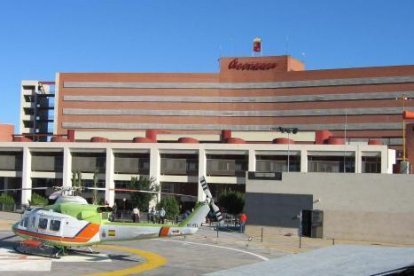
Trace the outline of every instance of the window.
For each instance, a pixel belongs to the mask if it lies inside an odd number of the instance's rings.
[[[62,172],[63,170],[63,153],[59,152],[32,152],[32,171],[58,172]]]
[[[352,156],[314,156],[310,155],[308,158],[308,172],[323,172],[344,173],[342,172],[351,173],[355,173],[355,158]]]
[[[49,229],[53,231],[59,231],[60,229],[61,221],[59,220],[51,220],[50,224]]]
[[[33,227],[35,227],[35,223],[36,217],[33,216],[31,220],[31,227],[35,228]]]
[[[363,156],[362,159],[362,173],[380,173],[381,171],[381,160],[380,156]]]
[[[207,157],[207,175],[214,176],[244,176],[245,172],[248,167],[248,159],[246,155],[215,155],[209,154],[205,157]]]
[[[27,218],[24,218],[23,226],[26,227],[28,227],[29,221],[29,217],[25,217]]]
[[[288,155],[256,155],[256,172],[281,172],[288,171]],[[299,172],[300,170],[300,155],[296,152],[291,152],[289,155],[289,171],[294,172],[292,171]]]
[[[48,219],[46,218],[40,218],[39,221],[38,228],[41,229],[47,229]]]
[[[93,173],[96,172],[101,173],[105,173],[105,167],[106,157],[105,153],[73,153],[72,156],[72,171],[75,172],[77,171]]]
[[[198,171],[198,156],[193,154],[168,154],[164,153],[166,154],[161,154],[161,174],[170,175],[197,175]]]

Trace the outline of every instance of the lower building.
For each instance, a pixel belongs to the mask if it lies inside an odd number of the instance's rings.
[[[248,143],[243,139],[234,137],[220,138],[216,142],[200,143],[195,138],[181,137],[175,142],[149,142],[148,138],[138,138],[128,143],[114,143],[99,137],[92,138],[90,142],[71,142],[66,138],[56,136],[55,142],[40,143],[32,142],[0,142],[0,189],[9,188],[23,188],[23,191],[15,191],[16,200],[23,204],[27,204],[31,197],[31,188],[61,186],[72,186],[73,173],[81,172],[84,186],[91,186],[95,174],[98,179],[98,186],[107,189],[101,195],[102,202],[114,204],[115,200],[128,199],[128,195],[114,192],[116,188],[125,188],[132,177],[143,176],[154,179],[161,187],[161,191],[195,196],[199,201],[204,200],[204,195],[198,182],[200,177],[205,176],[212,187],[213,194],[217,196],[221,191],[228,188],[245,192],[246,171],[265,172],[276,172],[329,173],[338,172],[356,174],[391,174],[395,163],[395,151],[376,143],[343,144],[343,140],[328,138],[328,144],[303,144],[298,141],[321,135],[313,133],[289,134],[295,137],[296,141],[286,137],[287,133],[273,132],[268,138],[278,137],[266,143]],[[231,136],[231,132],[223,131],[223,135]],[[182,203],[190,198],[179,198]]]

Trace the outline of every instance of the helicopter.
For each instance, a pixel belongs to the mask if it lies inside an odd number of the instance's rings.
[[[195,234],[212,208],[219,223],[223,220],[220,210],[214,201],[205,179],[201,177],[200,182],[207,199],[201,204],[184,220],[179,225],[163,224],[114,222],[109,220],[112,208],[108,206],[88,204],[85,198],[73,194],[73,187],[63,187],[48,198],[57,200],[53,205],[32,208],[25,210],[20,221],[11,226],[13,232],[24,239],[17,250],[23,253],[35,254],[29,248],[54,248],[58,251],[53,253],[50,256],[58,258],[74,248],[83,247],[89,247],[89,253],[94,253],[90,246],[98,244],[116,241],[146,239],[165,237],[182,236]],[[150,192],[148,191],[140,191],[134,190],[138,192]]]

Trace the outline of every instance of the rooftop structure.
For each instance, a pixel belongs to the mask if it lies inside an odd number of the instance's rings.
[[[20,134],[30,138],[34,141],[47,141],[49,136],[53,133],[54,109],[54,82],[34,81],[22,81],[21,88],[21,97],[20,101],[21,105],[20,112]]]

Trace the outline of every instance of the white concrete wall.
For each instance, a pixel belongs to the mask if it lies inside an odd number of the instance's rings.
[[[330,238],[343,239],[406,243],[414,244],[414,175],[362,174],[311,173],[284,173],[281,181],[247,180],[246,187],[246,193],[275,193],[298,194],[312,194],[314,199],[321,199],[314,205],[314,209],[320,209],[324,211],[324,237]]]

